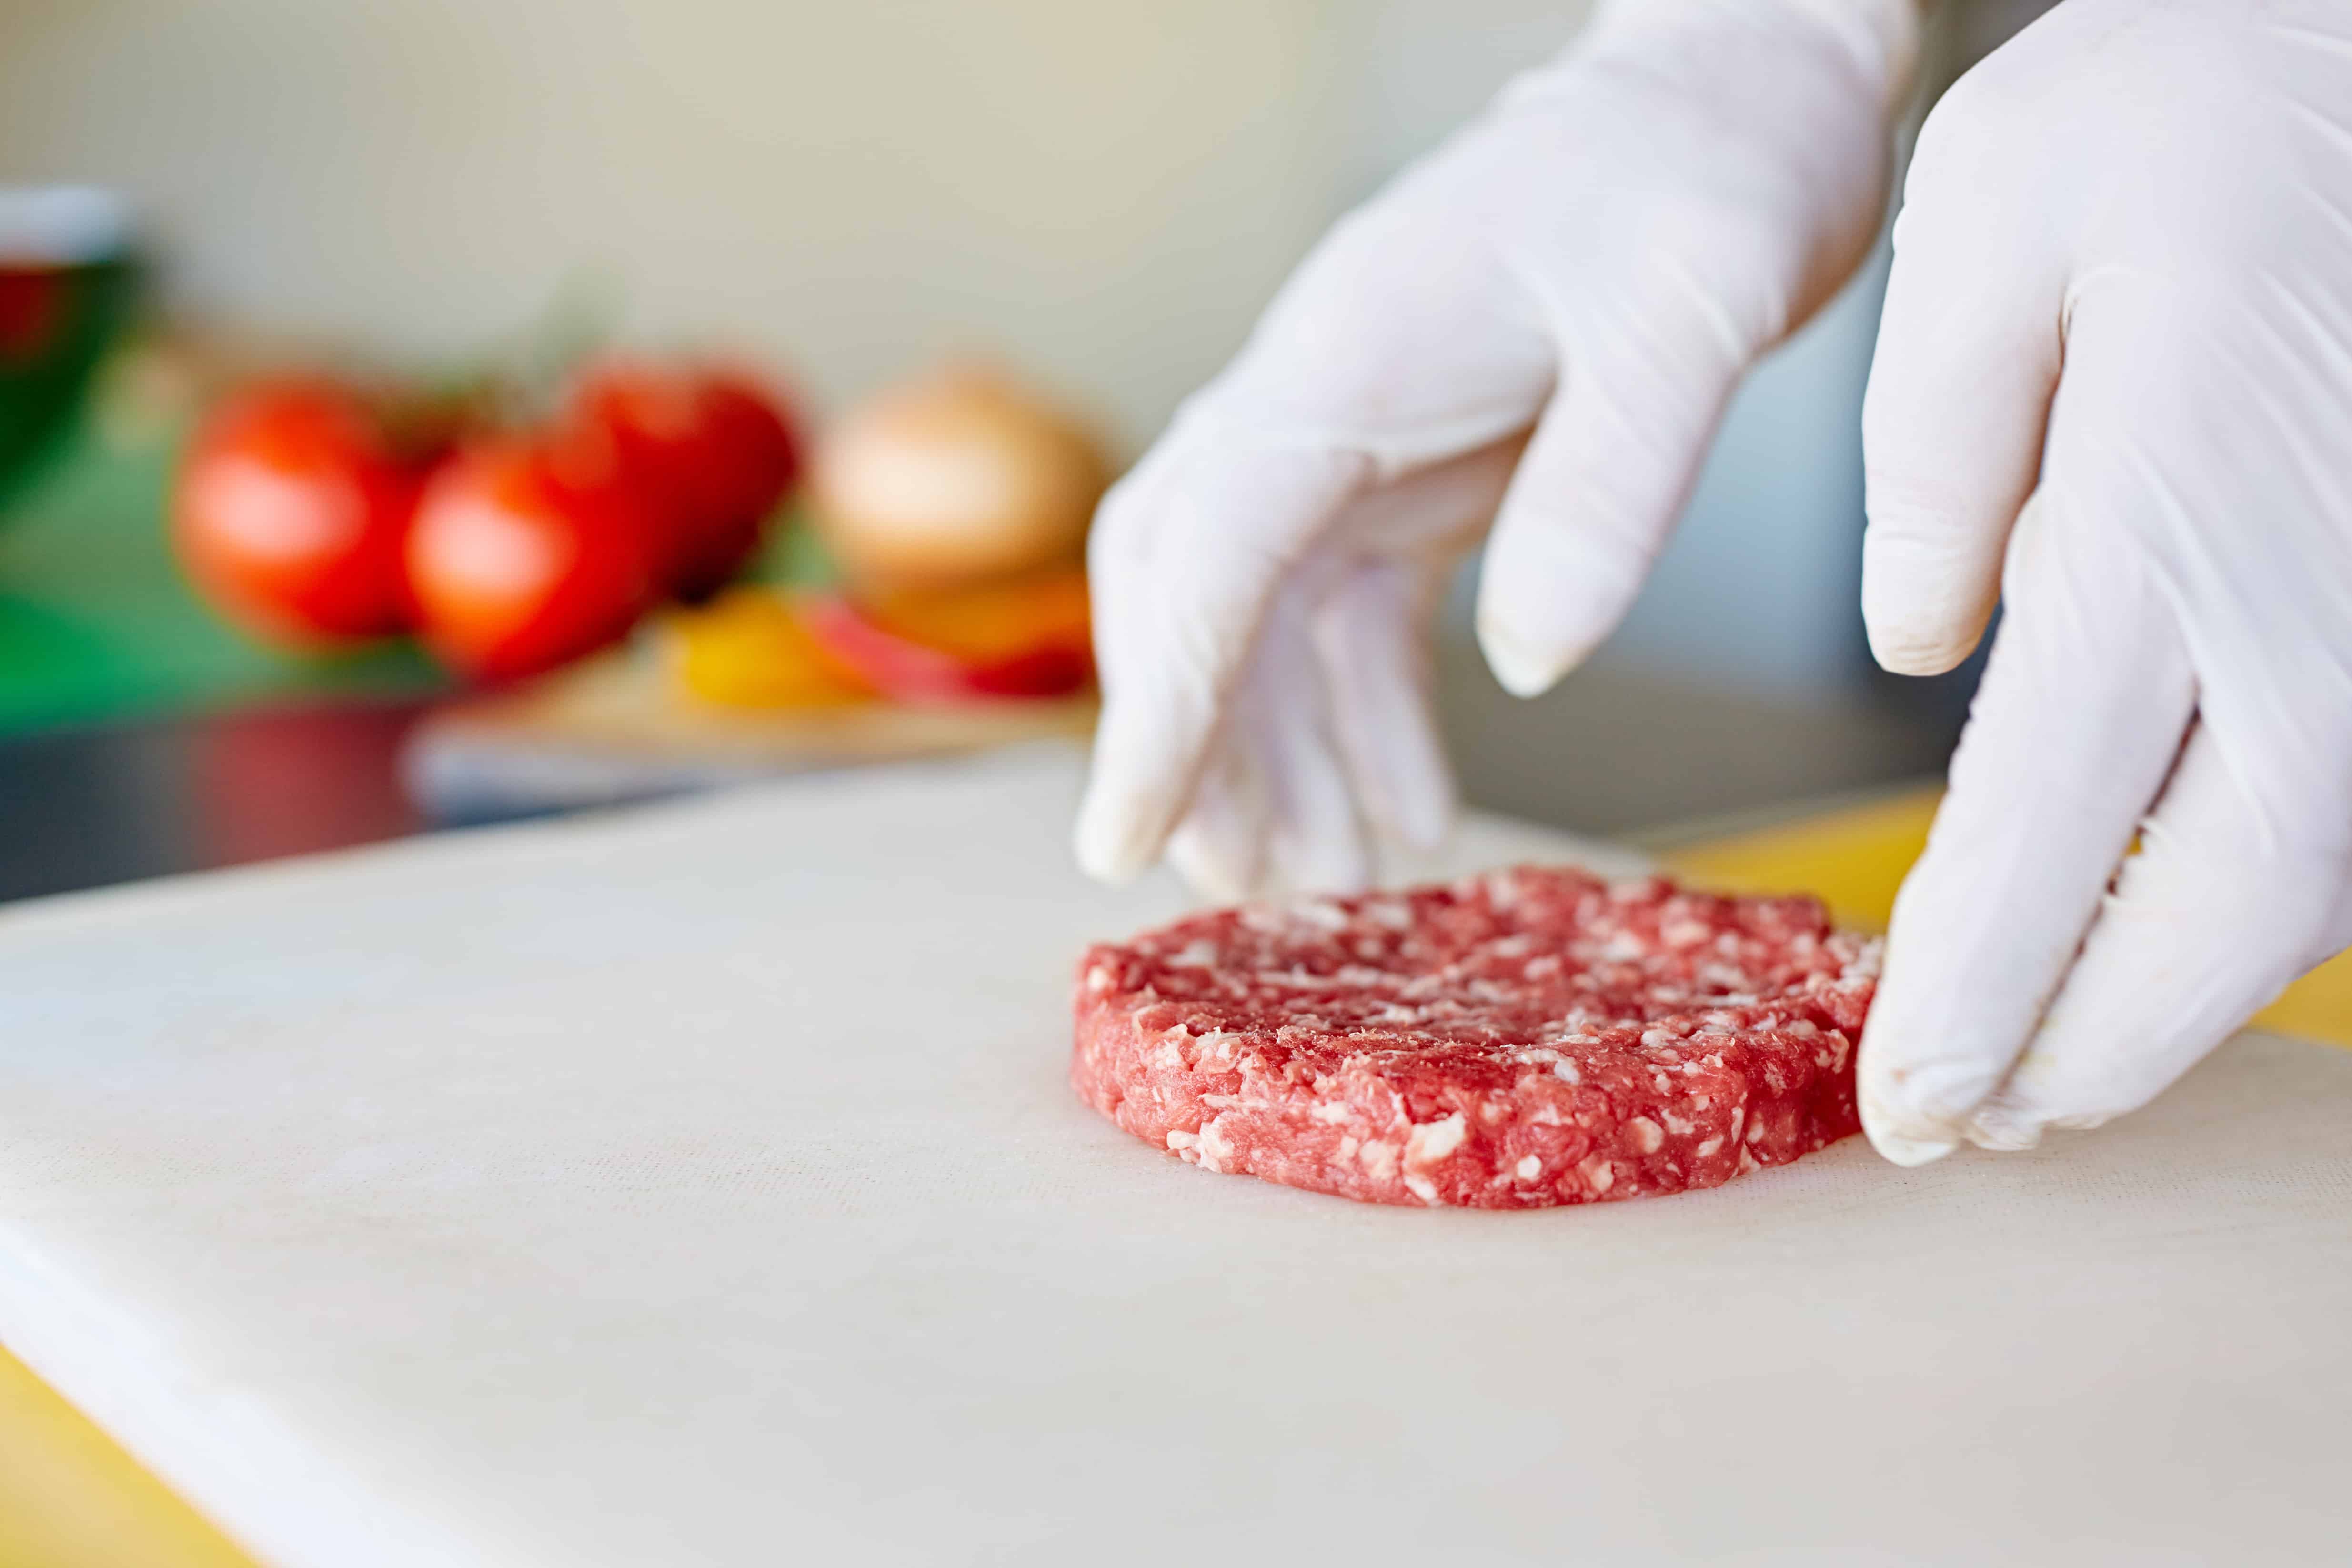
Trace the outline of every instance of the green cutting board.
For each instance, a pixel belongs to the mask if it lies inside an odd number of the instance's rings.
[[[300,658],[261,648],[222,625],[190,592],[172,558],[163,526],[164,498],[175,453],[169,441],[113,447],[85,426],[37,487],[15,500],[0,519],[0,733],[257,701],[419,693],[444,684],[432,665],[415,647],[400,644],[334,658]]]

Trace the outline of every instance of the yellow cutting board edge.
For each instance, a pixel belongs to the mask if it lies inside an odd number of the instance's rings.
[[[0,1568],[257,1568],[253,1561],[6,1352],[0,1349]],[[1842,923],[1883,931],[1903,877],[1924,846],[1938,795],[1926,789],[1666,851],[1661,858],[1678,876],[1706,885],[1745,891],[1811,891],[1824,899]],[[2254,1021],[2261,1027],[2341,1046],[2352,1046],[2352,954],[2313,971]]]
[[[1940,794],[1926,788],[1795,822],[1669,850],[1661,857],[1676,874],[1696,883],[1741,891],[1810,891],[1823,899],[1842,924],[1884,931],[1903,878],[1924,847]],[[2252,1021],[2254,1026],[2275,1033],[2352,1047],[2352,952],[2325,963],[2297,982]]]
[[[254,1561],[12,1355],[0,1349],[0,1568],[256,1568]]]

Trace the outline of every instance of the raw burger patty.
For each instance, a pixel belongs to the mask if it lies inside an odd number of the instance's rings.
[[[1576,869],[1527,867],[1406,891],[1212,911],[1086,954],[1077,971],[1073,1081],[1082,1096],[1127,1131],[1197,1165],[1376,1203],[1526,1208],[1639,1196],[1717,1185],[1758,1166],[1785,1163],[1857,1131],[1853,1051],[1874,988],[1879,944],[1832,927],[1821,904],[1808,898],[1729,898],[1684,890],[1663,879],[1610,883]]]

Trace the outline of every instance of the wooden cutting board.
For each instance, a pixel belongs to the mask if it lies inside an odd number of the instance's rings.
[[[878,701],[832,708],[745,710],[698,704],[681,697],[648,647],[635,647],[582,662],[522,688],[446,706],[425,720],[411,737],[403,766],[418,803],[445,819],[466,819],[638,799],[754,779],[845,766],[940,757],[1038,740],[1082,738],[1090,732],[1099,705],[1092,693],[1072,698],[924,707]]]

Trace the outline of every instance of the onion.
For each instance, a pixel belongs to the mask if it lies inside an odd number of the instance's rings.
[[[1076,558],[1108,478],[1106,457],[1091,434],[1072,417],[995,370],[953,364],[882,394],[835,424],[820,440],[811,473],[817,523],[835,558],[856,584],[867,587],[925,587],[1012,574]]]

